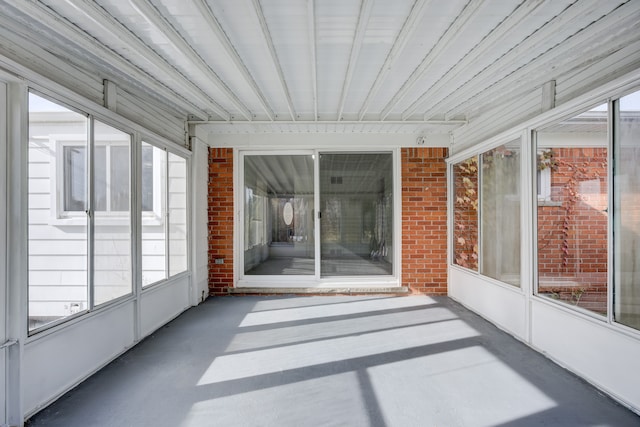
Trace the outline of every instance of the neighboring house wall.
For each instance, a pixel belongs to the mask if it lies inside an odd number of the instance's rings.
[[[538,258],[539,292],[600,313],[606,313],[607,301],[607,229],[608,225],[607,202],[607,148],[584,148],[553,148],[555,166],[552,165],[550,201],[538,203]]]
[[[447,238],[446,165],[447,148],[405,148],[401,150],[402,196],[402,286],[409,287],[413,292],[444,295],[447,291],[447,267],[446,260]],[[210,148],[209,153],[209,191],[208,200],[209,250],[209,289],[211,295],[225,295],[229,287],[233,287],[233,262],[234,222],[233,191],[233,150],[225,148]]]

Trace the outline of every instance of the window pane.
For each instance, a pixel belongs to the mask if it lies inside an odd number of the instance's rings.
[[[474,156],[453,166],[454,182],[454,263],[463,267],[474,270],[478,270],[478,255],[479,251],[478,236],[478,157]]]
[[[107,160],[107,150],[105,146],[94,146],[94,182],[93,187],[94,211],[108,211],[108,195]]]
[[[481,155],[482,163],[481,177],[482,181],[481,202],[481,233],[482,243],[481,247],[482,261],[481,273],[485,275],[516,286],[520,286],[520,141],[516,140],[511,143],[501,146]]]
[[[608,227],[607,150],[607,106],[602,106],[541,130],[537,131],[538,170],[548,170],[550,174],[550,200],[538,202],[537,217],[538,294],[603,315],[607,313],[607,231]]]
[[[130,195],[129,197],[130,179],[129,155],[130,147],[128,146],[114,145],[110,147],[110,181],[109,185],[110,193],[110,211],[129,211]]]
[[[94,304],[98,305],[132,292],[131,257],[131,214],[129,209],[130,189],[130,173],[129,169],[130,159],[130,135],[96,120],[94,121],[95,153],[94,160],[96,207],[94,226]],[[98,208],[98,201],[103,195],[106,209]],[[111,213],[117,210],[117,216]]]
[[[86,186],[86,150],[84,146],[62,146],[64,159],[63,164],[64,194],[64,211],[78,211],[82,212],[86,210],[86,197],[87,193]]]
[[[87,144],[87,117],[31,93],[29,97],[28,190],[28,267],[29,331],[33,330],[48,323],[87,309],[87,217],[83,212],[72,218],[60,215],[65,210],[84,211],[86,196],[85,156]]]
[[[311,155],[253,155],[244,157],[244,274],[249,275],[313,275],[315,271],[315,258],[313,214],[314,200],[314,163]]]
[[[169,166],[168,179],[169,190],[168,195],[169,225],[169,273],[171,276],[187,270],[187,176],[186,159],[180,157],[169,152],[168,157]]]
[[[615,124],[617,137],[615,143],[614,210],[615,214],[614,229],[615,252],[614,257],[615,263],[614,278],[615,282],[614,303],[614,313],[616,321],[640,330],[640,166],[640,91],[620,99],[619,106],[620,111]]]
[[[142,202],[143,206],[142,225],[142,281],[143,287],[167,278],[166,257],[166,243],[165,222],[166,202],[165,198],[166,190],[166,165],[167,153],[163,150],[143,142],[142,147]]]
[[[154,150],[163,151],[143,142],[141,149],[141,164],[142,186],[142,192],[141,196],[142,202],[142,211],[153,211],[154,201],[154,187],[153,183],[154,177]]]
[[[322,214],[320,223],[321,247],[321,273],[322,277],[365,275],[393,275],[393,153],[323,153],[320,158],[320,209]]]

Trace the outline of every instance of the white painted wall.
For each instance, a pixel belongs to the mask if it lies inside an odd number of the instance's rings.
[[[135,340],[133,327],[135,320],[134,305],[132,301],[114,306],[88,317],[79,318],[61,329],[57,329],[50,333],[42,333],[34,336],[24,346],[22,383],[24,400],[23,407],[25,414],[29,416],[48,404],[89,376],[134,344]]]
[[[208,174],[208,146],[197,138],[193,138],[192,175],[192,234],[193,241],[192,248],[192,288],[191,304],[195,305],[203,301],[208,295]]]

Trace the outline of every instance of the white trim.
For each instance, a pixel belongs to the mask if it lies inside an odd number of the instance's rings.
[[[7,245],[7,189],[7,131],[7,88],[5,83],[0,79],[0,130],[0,154],[0,169],[6,172],[0,174],[0,243],[0,277],[0,393],[0,424],[8,424],[6,402],[6,396],[10,395],[13,391],[9,389],[6,379],[6,374],[8,371],[7,355],[8,345],[12,340],[8,340],[7,327],[8,298],[6,260],[9,249]]]

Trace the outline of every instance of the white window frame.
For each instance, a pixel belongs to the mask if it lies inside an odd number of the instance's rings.
[[[64,147],[82,146],[88,149],[87,139],[83,136],[76,134],[70,135],[49,135],[50,146],[55,147],[56,153],[54,163],[50,164],[52,211],[52,216],[50,221],[51,225],[87,225],[86,212],[80,211],[68,211],[64,209],[65,184],[64,179]],[[162,225],[164,221],[162,210],[162,192],[160,160],[154,158],[153,169],[154,182],[153,187],[153,211],[142,211],[143,225]],[[130,149],[129,182],[130,187],[133,177],[131,171],[131,149],[133,142],[132,136],[125,132],[126,138],[119,134],[110,135],[107,142],[95,142],[93,147],[100,146],[108,147],[113,146],[126,146]],[[104,225],[121,225],[130,221],[129,217],[132,210],[131,205],[129,211],[97,211],[98,216],[110,220],[106,222],[100,221]],[[106,167],[107,181],[109,181],[110,168],[109,163],[110,156],[108,153]],[[109,196],[106,201],[109,203]],[[79,145],[82,141],[83,145]]]

